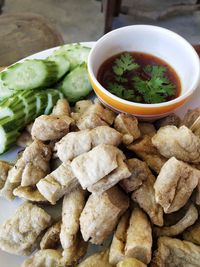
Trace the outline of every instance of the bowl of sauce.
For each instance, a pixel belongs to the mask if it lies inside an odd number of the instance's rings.
[[[90,53],[88,61],[88,67],[89,75],[93,88],[101,102],[115,111],[131,114],[146,119],[152,119],[162,117],[172,112],[177,108],[184,104],[198,87],[200,78],[200,70],[199,57],[191,45],[183,38],[177,34],[164,28],[148,25],[134,25],[115,30],[105,35],[97,41]]]

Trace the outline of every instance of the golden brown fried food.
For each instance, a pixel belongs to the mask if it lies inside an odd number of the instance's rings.
[[[125,256],[124,251],[125,246],[126,242],[126,235],[127,229],[129,225],[130,211],[128,210],[121,217],[116,230],[113,236],[112,242],[110,247],[109,258],[109,262],[114,265],[116,265],[119,261],[123,260]]]
[[[101,244],[112,232],[116,226],[120,216],[126,211],[129,205],[129,198],[116,186],[111,188],[105,192],[101,195],[91,194],[88,199],[80,217],[80,226],[82,235],[84,240],[89,241],[94,244]]]
[[[130,257],[126,257],[115,266],[117,267],[145,267],[148,266],[135,258]]]
[[[52,114],[55,115],[59,116],[60,115],[65,115],[70,116],[71,110],[68,102],[67,99],[59,99],[53,109]]]
[[[113,265],[109,263],[108,259],[109,255],[109,249],[106,250],[101,252],[99,252],[94,254],[87,258],[81,263],[76,267],[96,267],[94,266],[103,267],[114,267]]]
[[[155,195],[154,184],[156,180],[155,178],[149,170],[150,173],[149,174],[146,180],[144,180],[141,186],[133,192],[131,197],[134,201],[138,203],[141,208],[148,214],[153,224],[160,226],[164,225],[163,224],[163,210],[161,206],[156,201]]]
[[[199,266],[200,258],[200,247],[193,244],[193,243],[185,241],[182,241],[178,239],[166,237],[160,237],[158,240],[158,247],[154,255],[151,265],[151,267],[176,267],[180,266],[185,267]]]
[[[167,158],[173,157],[173,156],[180,160],[182,160],[186,162],[195,163],[199,163],[200,161],[200,139],[192,133],[192,131],[185,126],[180,126],[182,127],[178,128],[175,126],[166,126],[159,129],[156,135],[153,136],[152,141],[153,145],[158,149],[161,154]]]
[[[77,102],[76,101],[75,108],[76,109],[74,109],[76,113],[84,113],[92,104],[93,106],[93,102],[90,100],[81,100]]]
[[[139,138],[141,134],[139,129],[138,126],[138,122],[137,118],[133,117],[134,116],[129,116],[125,114],[119,114],[115,119],[114,124],[114,128],[119,132],[123,134],[123,138],[122,140],[125,145],[127,145],[131,143],[135,140]]]
[[[177,158],[171,157],[165,164],[162,168],[158,176],[154,185],[156,202],[160,204],[163,208],[166,213],[170,213],[178,210],[185,205],[192,193],[194,189],[197,185],[200,178],[200,171],[191,167],[191,166],[183,162],[176,159]]]
[[[148,136],[153,137],[156,132],[156,130],[153,124],[152,123],[144,122],[139,122],[138,125],[138,127],[141,133],[141,136],[147,135]]]
[[[54,224],[50,227],[47,230],[43,236],[40,242],[40,248],[41,250],[46,249],[56,249],[60,242],[60,237],[61,221],[60,221]]]
[[[130,176],[131,174],[126,163],[124,161],[124,156],[123,154],[119,154],[118,153],[117,158],[118,167],[115,169],[110,173],[100,180],[91,186],[87,187],[87,190],[93,193],[100,194],[117,184],[120,181]]]
[[[117,148],[113,146],[109,145],[103,145],[105,144],[97,146],[90,151],[81,155],[80,155],[74,159],[73,160],[71,164],[72,170],[74,174],[77,178],[83,189],[85,189],[90,186],[94,184],[117,168],[118,167],[117,156],[118,154],[122,154],[122,152]]]
[[[181,122],[181,119],[175,114],[173,113],[163,118],[156,120],[154,124],[155,124],[156,128],[158,129],[165,126],[169,125],[173,125],[177,127],[179,127]]]
[[[13,195],[28,201],[35,202],[48,202],[46,198],[40,193],[36,186],[19,186],[13,190]]]
[[[4,222],[0,227],[0,248],[4,251],[18,255],[27,255],[31,254],[33,250],[37,247],[37,240],[40,235],[46,228],[50,226],[51,222],[51,216],[42,209],[30,203],[25,202],[18,208],[13,216],[9,219]]]
[[[163,157],[153,145],[150,136],[145,136],[140,139],[132,144],[130,144],[127,148],[132,151],[140,158],[146,162],[149,167],[157,173],[159,173],[162,167],[167,160],[165,157]]]
[[[39,191],[51,204],[55,204],[61,197],[75,189],[78,185],[78,181],[72,172],[71,167],[71,163],[69,162],[65,162],[67,163],[63,163],[56,169],[44,178],[39,181],[36,185]]]
[[[33,141],[31,134],[26,130],[23,130],[23,131],[18,138],[16,144],[21,147],[25,148],[30,145]]]
[[[181,234],[185,229],[194,224],[198,217],[198,212],[196,208],[193,204],[191,204],[185,214],[184,217],[175,224],[173,225],[160,228],[156,227],[155,230],[154,228],[156,236],[175,236]]]
[[[189,241],[195,244],[200,246],[200,223],[198,219],[195,224],[187,228],[183,233],[183,235],[182,235],[184,240]]]
[[[36,252],[31,258],[27,259],[23,262],[22,267],[59,267],[63,267],[66,265],[61,264],[61,258],[62,256],[61,251],[52,249],[44,249]]]
[[[8,174],[9,171],[12,167],[13,166],[9,163],[5,161],[0,161],[0,189],[2,189],[6,181]]]
[[[62,215],[62,222],[61,226],[60,239],[63,250],[64,250],[74,245],[75,240],[76,242],[78,232],[79,230],[79,219],[82,211],[84,207],[85,203],[86,192],[80,187],[76,188],[78,189],[75,189],[70,193],[66,195],[65,196],[63,200]]]
[[[185,115],[181,123],[181,125],[185,125],[186,127],[190,128],[195,121],[200,115],[200,108],[196,108],[194,109],[189,109]]]
[[[126,256],[135,258],[141,261],[146,264],[150,263],[151,258],[152,240],[152,231],[150,223],[147,216],[141,209],[137,207],[133,209],[130,219],[129,224],[129,226],[127,230],[127,235],[125,249],[125,254]]]
[[[127,193],[135,190],[141,186],[144,180],[145,181],[148,177],[150,174],[151,176],[151,172],[148,167],[146,163],[142,161],[135,158],[131,159],[128,159],[126,162],[130,172],[131,172],[131,176],[128,178],[121,181],[120,180],[120,185]]]

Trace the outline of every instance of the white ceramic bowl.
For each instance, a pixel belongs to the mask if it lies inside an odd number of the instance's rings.
[[[185,103],[191,95],[198,87],[200,79],[200,63],[198,55],[192,46],[181,36],[167,29],[155,26],[147,25],[132,25],[134,26],[123,27],[108,33],[98,40],[92,49],[89,56],[88,63],[88,68],[90,80],[97,95],[104,104],[117,111],[131,114],[145,118],[156,118],[164,116],[170,113]],[[181,84],[181,92],[180,96],[170,101],[157,104],[142,104],[129,101],[120,98],[112,94],[97,81],[97,73],[102,63],[107,59],[114,55],[124,51],[137,52],[142,52],[150,54],[162,59],[174,68],[180,78]]]

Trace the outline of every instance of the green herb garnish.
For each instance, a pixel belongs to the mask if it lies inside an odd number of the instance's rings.
[[[171,83],[170,83],[169,79],[165,76],[164,75],[166,71],[166,68],[162,66],[155,66],[147,65],[144,69],[145,72],[152,77],[148,80],[145,80],[137,76],[133,77],[134,85],[135,89],[142,95],[146,103],[160,103],[165,101],[166,97],[167,96],[171,96],[175,94],[175,85]]]
[[[108,86],[109,91],[113,94],[119,97],[130,101],[134,101],[136,98],[136,97],[133,90],[131,90],[124,88],[124,86],[117,83],[109,83]]]
[[[112,68],[114,73],[119,76],[123,75],[125,71],[130,71],[138,68],[140,66],[136,63],[135,63],[133,58],[128,52],[124,52],[126,53],[121,54],[119,58],[117,58],[114,62],[114,64]]]

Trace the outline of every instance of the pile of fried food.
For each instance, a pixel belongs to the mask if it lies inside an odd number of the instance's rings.
[[[30,255],[34,250],[39,249],[32,257],[24,261],[23,267],[55,267],[69,266],[90,267],[94,266],[141,267],[149,265],[153,267],[194,266],[200,266],[200,224],[198,218],[200,199],[200,130],[199,123],[200,109],[189,110],[182,121],[174,114],[153,123],[139,122],[136,118],[123,114],[117,114],[102,106],[98,101],[84,100],[77,102],[72,111],[67,101],[63,99],[58,101],[51,114],[38,117],[22,134],[17,143],[24,147],[14,166],[6,162],[0,162],[0,195],[13,200],[16,196],[26,201],[16,210],[14,215],[0,226],[0,248],[7,252],[19,255]],[[87,251],[88,243],[99,245],[109,238],[113,234],[110,246],[80,262]],[[56,220],[43,208],[49,205],[56,208],[59,201],[62,201],[62,213]]]

